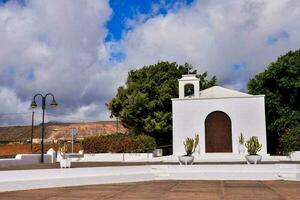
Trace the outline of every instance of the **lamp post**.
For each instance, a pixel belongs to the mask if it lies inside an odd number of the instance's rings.
[[[32,145],[33,139],[34,125],[34,111],[32,111],[32,121],[31,134],[31,141],[30,139],[31,143],[31,153],[33,152],[32,149],[33,151],[32,147],[33,149],[33,143]]]
[[[34,95],[31,105],[32,110],[33,109],[37,107],[37,104],[35,100],[39,95],[42,99],[42,111],[43,109],[42,116],[42,132],[41,149],[41,163],[44,163],[44,133],[45,129],[44,120],[44,115],[46,107],[46,98],[49,96],[53,97],[52,98],[52,100],[50,104],[51,107],[54,108],[58,105],[56,101],[55,100],[54,95],[51,93],[49,93],[44,96],[41,94],[39,93]]]

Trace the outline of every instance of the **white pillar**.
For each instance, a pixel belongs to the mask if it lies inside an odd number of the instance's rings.
[[[54,149],[50,148],[47,152],[48,153],[46,154],[51,156],[51,158],[50,162],[52,163],[56,163],[56,153]]]

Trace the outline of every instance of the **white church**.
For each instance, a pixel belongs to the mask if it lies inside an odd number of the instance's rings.
[[[173,155],[184,155],[185,153],[183,142],[187,137],[193,137],[199,133],[199,147],[195,153],[196,157],[197,154],[206,156],[215,154],[233,156],[239,154],[239,136],[242,131],[246,141],[252,136],[257,136],[262,145],[262,149],[258,154],[267,155],[266,129],[265,118],[265,95],[252,95],[229,89],[218,86],[214,86],[204,90],[200,90],[199,81],[195,74],[188,74],[179,79],[179,98],[172,99],[173,129]],[[185,95],[185,88],[189,85],[193,87],[194,95]]]

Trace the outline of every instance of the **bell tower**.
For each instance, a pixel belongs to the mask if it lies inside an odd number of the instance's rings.
[[[187,75],[182,75],[182,78],[178,80],[179,82],[179,98],[198,98],[200,94],[200,87],[199,80],[196,76],[196,74],[185,74]],[[191,94],[186,94],[186,89],[188,86],[188,89],[192,89],[193,91],[193,95]]]

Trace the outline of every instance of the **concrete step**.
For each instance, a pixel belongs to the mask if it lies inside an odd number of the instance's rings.
[[[156,180],[161,180],[165,179],[170,176],[168,165],[154,165],[151,167],[151,171],[154,175]]]
[[[279,176],[286,180],[300,180],[300,165],[298,164],[278,164],[279,166]]]
[[[240,162],[246,162],[245,155],[243,154],[222,153],[210,153],[208,154],[198,154],[194,155],[194,162]],[[289,160],[291,159],[286,156],[270,156],[269,154],[265,154],[263,155],[262,156],[262,161],[278,162],[281,161],[291,161]],[[178,156],[174,155],[166,157],[164,157],[162,158],[163,162],[169,162],[178,163]]]
[[[84,168],[58,169],[21,170],[0,171],[0,191],[9,191],[31,189],[70,186],[82,185],[101,184],[113,183],[132,182],[156,180],[300,180],[300,164],[266,164],[258,165],[236,164],[217,164],[195,165],[170,165],[153,165],[131,166],[98,167]]]

